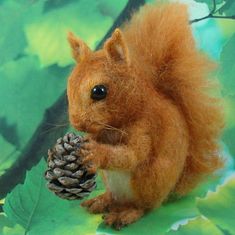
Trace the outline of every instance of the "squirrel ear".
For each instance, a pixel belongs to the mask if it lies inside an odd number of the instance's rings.
[[[68,41],[72,50],[72,54],[74,58],[77,62],[78,63],[80,63],[83,59],[89,55],[91,51],[89,47],[80,39],[76,37],[75,36],[72,32],[69,32],[68,35]]]
[[[128,52],[122,32],[117,28],[109,39],[105,42],[104,47],[104,51],[105,49],[108,58],[117,62],[127,62],[129,61]]]

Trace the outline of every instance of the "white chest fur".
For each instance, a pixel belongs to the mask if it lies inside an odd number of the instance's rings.
[[[131,176],[130,172],[126,171],[110,170],[105,170],[103,171],[106,179],[107,188],[111,191],[112,195],[113,196],[115,200],[119,200],[126,201],[131,200],[133,197],[133,192],[131,188],[130,182]]]

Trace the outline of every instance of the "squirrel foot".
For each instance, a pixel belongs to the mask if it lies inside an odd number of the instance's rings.
[[[96,214],[103,213],[107,212],[111,203],[111,198],[110,193],[107,192],[103,194],[91,199],[85,201],[81,203],[81,206],[86,207],[89,212],[92,213]]]
[[[115,210],[108,213],[103,216],[103,217],[105,224],[106,224],[113,227],[118,230],[119,230],[123,227],[134,222],[144,215],[144,210],[142,209],[131,208],[127,208],[117,212],[116,210]]]

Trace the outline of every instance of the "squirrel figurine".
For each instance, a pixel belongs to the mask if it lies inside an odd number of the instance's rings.
[[[146,5],[137,13],[120,29],[116,29],[101,50],[92,52],[82,40],[69,33],[68,38],[76,64],[68,80],[67,92],[69,105],[69,116],[71,124],[78,130],[87,132],[87,141],[82,148],[84,162],[92,162],[96,168],[101,170],[106,188],[106,193],[85,201],[81,204],[93,213],[103,213],[104,223],[118,229],[136,221],[148,211],[159,206],[168,199],[170,195],[185,195],[207,176],[223,166],[223,161],[219,155],[218,139],[224,125],[223,114],[219,100],[208,94],[207,89],[212,87],[207,78],[209,72],[214,68],[214,64],[207,59],[196,47],[188,20],[187,7],[179,3],[162,3],[156,6]]]

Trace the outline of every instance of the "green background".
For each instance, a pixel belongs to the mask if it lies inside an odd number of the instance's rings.
[[[118,232],[107,227],[102,222],[101,216],[89,214],[79,206],[79,201],[69,202],[58,198],[46,189],[43,174],[46,168],[45,158],[47,153],[47,149],[52,146],[56,139],[72,129],[68,124],[65,94],[66,80],[74,65],[66,38],[67,32],[72,31],[83,39],[93,49],[97,48],[110,29],[123,21],[127,15],[126,6],[133,8],[144,3],[144,1],[110,0],[0,0],[0,200],[0,235],[12,235],[29,234],[34,235],[111,234],[181,234],[235,235],[235,180],[234,167],[235,143],[235,19],[221,19],[235,15],[235,0],[216,0],[216,9],[213,14],[220,17],[202,20],[192,24],[192,28],[198,48],[219,64],[214,77],[220,81],[226,118],[226,126],[221,141],[222,150],[221,154],[227,159],[225,169],[221,171],[216,179],[209,180],[197,188],[187,196],[177,201],[167,203],[160,208],[150,213],[134,224]],[[190,6],[190,19],[200,18],[209,14],[213,7],[213,0],[181,0]],[[101,193],[103,189],[102,183],[98,179],[98,188],[91,196]]]

